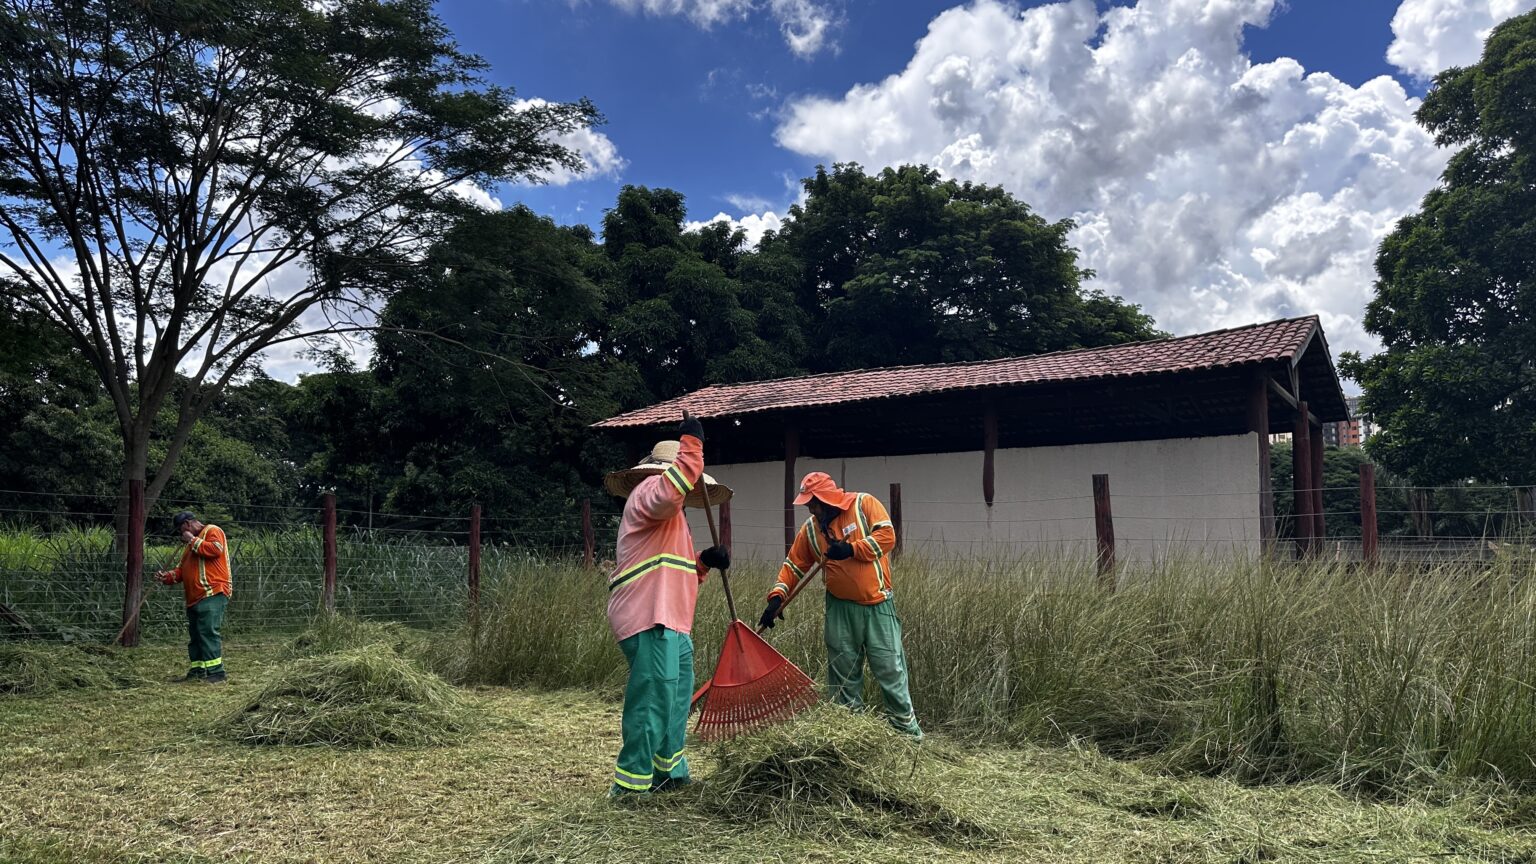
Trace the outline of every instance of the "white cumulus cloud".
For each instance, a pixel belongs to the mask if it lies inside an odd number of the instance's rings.
[[[1395,38],[1387,50],[1387,60],[1406,73],[1424,79],[1430,78],[1443,69],[1474,64],[1480,59],[1482,44],[1491,29],[1500,22],[1536,8],[1536,0],[1404,0],[1393,17],[1391,25]]]
[[[749,214],[739,217],[732,217],[723,211],[708,220],[687,222],[684,227],[684,231],[696,231],[708,225],[718,222],[724,222],[745,232],[747,246],[751,248],[757,246],[766,232],[780,230],[782,223],[781,217],[771,210],[760,214]]]
[[[806,59],[836,46],[832,36],[841,23],[841,17],[826,3],[815,0],[609,0],[613,5],[626,12],[666,16],[684,16],[703,29],[765,13],[778,25],[786,44],[795,55]]]
[[[1092,0],[1069,0],[1023,9],[1000,0],[980,0],[936,16],[904,70],[835,97],[792,100],[776,133],[780,144],[798,153],[873,167],[926,162],[952,177],[1003,185],[1051,219],[1073,217],[1083,265],[1098,271],[1094,285],[1142,304],[1166,330],[1193,332],[1287,315],[1321,314],[1335,350],[1375,346],[1359,323],[1372,288],[1375,246],[1436,182],[1447,158],[1411,116],[1419,103],[1387,76],[1353,87],[1324,72],[1309,73],[1290,58],[1255,65],[1242,48],[1243,27],[1267,25],[1277,0],[1151,0],[1100,10]]]

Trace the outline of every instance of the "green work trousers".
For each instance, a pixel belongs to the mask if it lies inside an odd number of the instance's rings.
[[[187,607],[189,641],[190,677],[210,677],[219,678],[223,676],[221,627],[229,598],[223,594],[215,594]]]
[[[614,776],[613,793],[646,792],[669,782],[688,782],[689,770],[683,751],[694,680],[693,646],[689,635],[657,625],[618,643],[630,668],[625,694],[621,724],[622,742]]]
[[[863,669],[866,659],[883,696],[884,710],[888,720],[897,730],[920,740],[923,736],[911,702],[901,626],[893,601],[889,599],[875,605],[865,605],[837,598],[828,593],[826,597],[825,640],[828,652],[828,698],[838,704],[857,710],[863,706]]]

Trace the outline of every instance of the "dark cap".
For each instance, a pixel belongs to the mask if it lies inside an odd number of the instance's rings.
[[[173,531],[180,531],[183,524],[196,518],[194,514],[190,511],[179,511],[173,518]]]

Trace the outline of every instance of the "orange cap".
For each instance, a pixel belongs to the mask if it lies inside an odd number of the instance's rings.
[[[856,496],[839,488],[829,475],[823,472],[813,472],[806,475],[800,485],[800,494],[794,498],[794,505],[804,505],[814,497],[829,505],[845,511],[854,503]]]

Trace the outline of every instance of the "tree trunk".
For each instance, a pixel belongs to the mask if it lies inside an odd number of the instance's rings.
[[[1415,488],[1410,490],[1408,496],[1411,522],[1416,539],[1426,541],[1433,537],[1433,521],[1431,517],[1432,498],[1430,489]]]
[[[142,571],[147,508],[144,495],[148,456],[148,434],[136,430],[125,436],[124,444],[123,491],[116,518],[118,523],[116,560],[122,563],[125,589],[122,618],[123,628],[118,637],[119,643],[125,647],[137,647],[139,640],[138,615],[143,599]]]
[[[127,434],[124,439],[124,460],[119,494],[114,511],[114,550],[119,557],[126,554],[130,531],[129,487],[132,480],[147,481],[147,470],[149,439],[148,434]],[[145,510],[146,514],[153,503],[146,493]]]

